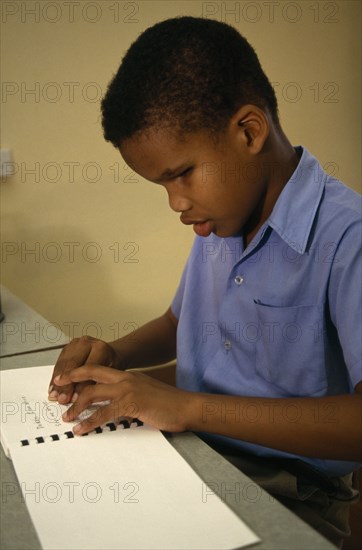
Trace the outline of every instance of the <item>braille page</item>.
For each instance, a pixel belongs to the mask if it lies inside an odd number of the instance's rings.
[[[0,372],[1,414],[1,443],[5,453],[9,458],[11,444],[34,439],[38,437],[46,437],[51,435],[70,431],[76,422],[70,423],[64,422],[61,417],[68,407],[47,399],[47,392],[54,366],[46,366],[6,370]]]
[[[168,442],[160,431],[148,426],[126,429],[105,430],[101,433],[92,433],[86,436],[69,438],[64,432],[57,439],[48,434],[38,440],[30,437],[26,446],[9,435],[9,424],[5,424],[10,452],[23,495],[42,546],[46,550],[122,549],[127,550],[230,550],[253,544],[259,540],[243,521],[216,496]],[[21,383],[27,390],[27,399],[36,401],[36,395],[40,390],[32,392],[31,369],[26,369]],[[43,385],[48,383],[48,372],[45,367]],[[2,389],[9,396],[2,378]]]

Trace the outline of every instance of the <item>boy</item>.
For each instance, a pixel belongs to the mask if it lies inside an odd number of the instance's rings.
[[[94,417],[79,423],[73,430],[80,435],[117,416],[134,416],[166,432],[193,430],[337,545],[348,532],[348,506],[356,495],[350,480],[361,459],[361,269],[359,252],[361,221],[358,195],[324,173],[316,159],[304,148],[291,146],[280,125],[275,95],[253,49],[232,27],[216,21],[185,17],[164,21],[145,31],[129,49],[102,103],[104,133],[135,172],[166,189],[171,208],[180,214],[181,222],[192,225],[197,236],[172,305],[165,314],[135,331],[135,343],[122,339],[109,344],[87,337],[70,342],[56,364],[49,397],[71,405],[64,420],[72,420],[93,401],[110,400]],[[144,374],[122,370],[168,362],[177,357],[176,388]]]

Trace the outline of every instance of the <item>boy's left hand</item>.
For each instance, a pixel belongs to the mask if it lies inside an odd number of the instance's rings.
[[[95,402],[109,401],[109,403],[101,407],[87,419],[82,421],[74,427],[74,433],[81,435],[93,430],[97,427],[120,417],[131,417],[136,418],[158,429],[173,432],[179,432],[187,430],[187,416],[192,417],[192,403],[194,394],[178,389],[156,380],[140,372],[124,372],[108,367],[88,364],[65,373],[54,380],[58,386],[89,380],[93,380],[96,384],[84,387],[75,401],[63,415],[63,421],[73,421],[86,409]]]

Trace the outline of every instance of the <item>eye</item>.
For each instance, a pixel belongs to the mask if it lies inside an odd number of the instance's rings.
[[[179,176],[176,177],[184,177],[190,173],[192,172],[193,168],[194,167],[189,167],[184,170],[184,171],[177,175]]]

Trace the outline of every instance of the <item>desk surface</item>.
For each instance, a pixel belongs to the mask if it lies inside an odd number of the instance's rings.
[[[0,289],[1,297],[1,307],[5,318],[0,324],[0,357],[6,356],[21,352],[28,352],[59,345],[65,344],[69,342],[69,338],[61,331],[60,327],[55,326],[40,315],[31,308],[25,305],[23,301],[18,298],[5,287],[1,285]],[[6,367],[7,362],[4,357],[2,369],[13,367]]]
[[[271,496],[192,433],[183,433],[169,435],[169,441],[190,465],[205,483],[211,483],[216,493],[218,488],[226,494],[225,487],[230,488],[226,495],[226,502],[259,536],[262,540],[251,548],[258,550],[288,550],[309,548],[315,550],[336,550],[331,544]],[[37,550],[41,548],[25,504],[22,500],[20,490],[12,464],[1,449],[0,460],[3,496],[1,510],[1,530],[0,549],[5,550]],[[1,359],[1,369],[53,364],[59,353],[57,349]],[[37,314],[16,298],[16,308],[18,319],[11,322],[17,322],[25,317],[32,322]]]

